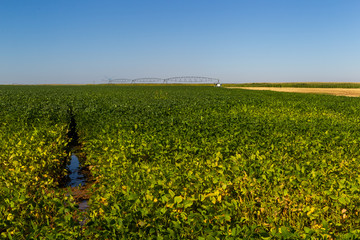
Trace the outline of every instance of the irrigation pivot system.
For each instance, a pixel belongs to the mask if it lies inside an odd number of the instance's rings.
[[[172,83],[210,83],[219,84],[219,79],[211,78],[207,77],[189,76],[185,76],[183,77],[174,77],[165,79],[163,80],[167,83],[171,82]]]
[[[160,83],[164,84],[169,83],[211,83],[216,85],[217,86],[221,85],[219,79],[206,77],[192,76],[183,76],[181,77],[174,77],[162,79],[163,78],[147,78],[127,79],[108,79],[108,83],[111,84],[122,83],[126,84],[132,83],[130,84],[143,83]]]
[[[164,83],[164,79],[158,78],[140,78],[136,79],[133,79],[131,83]]]
[[[108,80],[107,78],[108,84],[117,83],[131,83],[132,80],[130,79],[115,79],[109,78]]]

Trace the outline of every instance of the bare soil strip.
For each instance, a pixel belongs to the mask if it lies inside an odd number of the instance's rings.
[[[360,88],[304,88],[284,87],[229,87],[227,88],[236,89],[259,90],[266,90],[282,92],[288,92],[305,93],[326,94],[334,95],[338,96],[359,97],[360,97]]]

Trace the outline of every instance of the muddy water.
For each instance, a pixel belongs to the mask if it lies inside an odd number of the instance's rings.
[[[88,202],[88,200],[83,200],[83,201],[79,203],[79,205],[78,209],[81,210],[85,210],[89,207]]]
[[[81,187],[85,186],[86,182],[86,177],[81,171],[80,161],[79,160],[77,156],[73,153],[72,153],[69,165],[68,166],[69,174],[68,176],[70,180],[69,181],[68,186],[73,187],[71,188],[78,187],[82,188]],[[89,207],[88,204],[88,200],[82,200],[79,204],[79,210],[85,210]]]
[[[80,164],[78,157],[74,154],[72,154],[70,164],[68,165],[68,169],[70,173],[69,175],[70,181],[68,185],[68,186],[73,187],[84,186],[86,182],[86,177],[81,173],[81,169]]]

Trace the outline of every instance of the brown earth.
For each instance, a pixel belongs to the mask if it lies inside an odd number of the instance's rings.
[[[236,89],[259,90],[266,90],[282,92],[288,92],[305,93],[326,94],[334,95],[338,96],[359,97],[360,97],[360,88],[304,88],[284,87],[227,87],[232,89]]]

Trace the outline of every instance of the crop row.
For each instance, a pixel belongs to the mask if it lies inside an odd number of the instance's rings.
[[[69,236],[74,235],[75,227],[72,221],[70,212],[76,209],[75,204],[70,196],[66,197],[64,189],[59,189],[59,184],[66,173],[65,166],[69,154],[67,148],[69,140],[67,135],[68,131],[68,106],[63,101],[64,92],[58,92],[51,89],[34,87],[5,87],[0,88],[0,117],[1,121],[0,126],[0,232],[2,238],[11,239],[21,239],[56,238],[60,236]],[[67,229],[63,226],[72,226]]]

